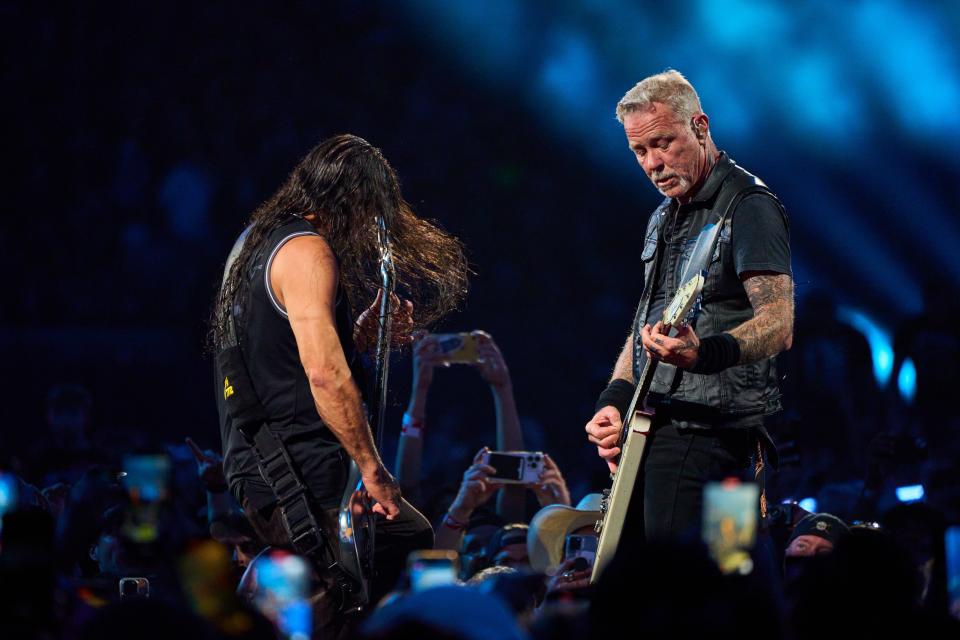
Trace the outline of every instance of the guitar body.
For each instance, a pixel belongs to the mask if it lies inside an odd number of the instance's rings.
[[[600,533],[597,552],[590,581],[595,582],[614,556],[619,544],[632,494],[641,471],[648,436],[654,415],[645,411],[635,411],[626,428],[617,471],[608,495],[603,500],[603,519],[596,524]]]
[[[350,613],[361,610],[369,603],[373,570],[369,560],[373,557],[374,529],[374,516],[370,510],[369,501],[363,488],[360,471],[355,462],[351,460],[346,487],[337,516],[337,538],[341,570],[338,576],[338,581],[342,598],[341,611]]]

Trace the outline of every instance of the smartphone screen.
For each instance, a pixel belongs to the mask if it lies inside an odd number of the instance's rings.
[[[598,546],[598,537],[595,535],[575,535],[571,534],[566,537],[565,546],[564,560],[569,560],[581,557],[585,559],[592,568],[594,563]]]
[[[497,471],[491,477],[493,478],[514,481],[518,481],[522,478],[524,466],[525,457],[521,456],[515,456],[491,451],[488,455],[487,463]]]
[[[275,624],[284,637],[293,640],[309,640],[312,627],[311,607],[309,601],[309,567],[306,561],[298,556],[282,551],[275,551],[258,559],[254,566],[256,574],[256,590],[253,600],[258,609]]]
[[[955,619],[960,619],[960,527],[954,526],[948,528],[945,534],[946,572],[948,596],[950,604],[950,613]]]
[[[2,531],[2,521],[3,517],[8,511],[12,511],[17,503],[18,497],[18,484],[16,476],[8,473],[0,473],[0,531]]]
[[[142,502],[147,503],[161,501],[167,497],[169,483],[170,465],[170,458],[165,455],[133,455],[123,457],[123,483],[134,502]]]
[[[728,482],[708,483],[705,488],[702,538],[723,573],[737,573],[746,574],[752,572],[753,564],[749,552],[754,546],[757,531],[759,488],[753,483]]]
[[[408,556],[407,569],[412,591],[416,592],[440,586],[452,585],[457,583],[457,576],[459,572],[458,557],[455,552],[429,550],[427,551],[413,552]]]
[[[453,563],[448,560],[421,560],[412,565],[410,570],[411,588],[415,592],[441,586],[456,584],[456,572]]]

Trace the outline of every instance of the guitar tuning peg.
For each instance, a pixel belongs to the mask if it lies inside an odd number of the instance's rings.
[[[599,534],[601,531],[603,524],[602,518],[601,520],[596,520],[594,527],[595,532]]]

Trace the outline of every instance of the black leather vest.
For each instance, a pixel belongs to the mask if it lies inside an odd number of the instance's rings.
[[[681,284],[680,280],[701,231],[706,224],[718,223],[725,209],[730,208],[709,265],[702,295],[702,307],[692,323],[700,339],[732,329],[753,317],[753,310],[735,267],[731,239],[732,222],[738,202],[748,194],[763,193],[772,198],[786,218],[782,205],[763,182],[737,165],[726,154],[722,154],[697,196],[676,216],[676,228],[671,230],[674,242],[661,242],[666,221],[672,224],[678,207],[676,201],[668,198],[652,214],[647,226],[641,259],[644,265],[645,286],[634,322],[633,358],[635,379],[639,379],[643,355],[639,332],[645,322],[653,324],[661,318],[647,318],[653,291],[659,280],[655,271],[661,246],[666,252],[659,268],[667,270],[664,279],[668,304]],[[717,374],[694,374],[664,363],[659,363],[651,387],[651,403],[680,426],[699,428],[724,427],[746,428],[762,425],[762,418],[781,409],[774,357],[757,362],[731,367]]]

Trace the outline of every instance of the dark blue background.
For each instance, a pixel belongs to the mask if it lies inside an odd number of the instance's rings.
[[[778,192],[790,216],[800,315],[812,291],[840,304],[832,320],[855,327],[870,340],[875,397],[911,392],[911,376],[891,351],[896,326],[923,309],[922,282],[931,278],[950,283],[960,278],[956,115],[960,110],[957,44],[960,18],[956,5],[900,2],[556,2],[418,0],[413,2],[279,3],[2,3],[4,212],[0,264],[6,283],[1,305],[5,433],[12,446],[27,441],[43,421],[43,394],[55,382],[79,381],[93,391],[95,424],[120,438],[176,440],[189,433],[206,446],[217,444],[210,361],[203,356],[205,322],[226,252],[247,217],[312,145],[332,133],[354,132],[382,148],[402,178],[404,192],[420,214],[435,219],[466,242],[475,272],[467,305],[440,330],[486,329],[496,337],[510,365],[530,447],[552,451],[581,493],[600,470],[582,431],[624,338],[641,286],[636,240],[659,197],[635,164],[612,113],[617,100],[637,80],[668,67],[678,68],[697,86],[717,144]],[[441,371],[430,399],[427,453],[436,469],[455,479],[473,450],[494,438],[490,397],[472,370]],[[392,450],[409,384],[409,357],[403,357],[392,375],[396,408],[385,448]]]

